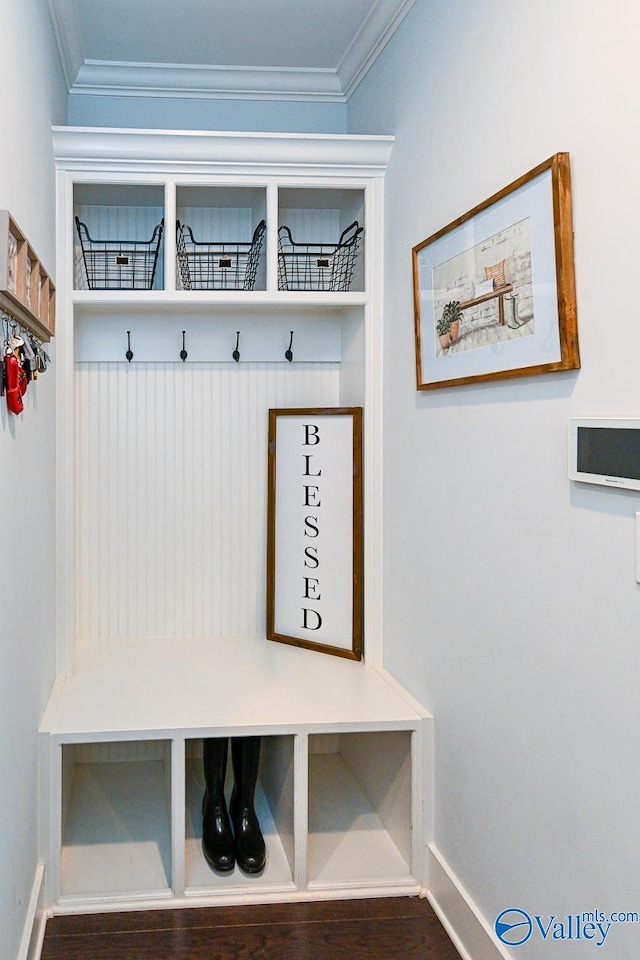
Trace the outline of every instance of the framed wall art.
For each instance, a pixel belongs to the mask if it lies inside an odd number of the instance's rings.
[[[558,153],[413,248],[413,269],[417,389],[426,390],[511,377],[574,369],[580,366],[577,330],[569,153]]]
[[[358,407],[311,409],[273,409],[269,411],[267,592],[267,639],[356,660],[361,660],[363,647],[363,525],[362,502],[362,409]]]

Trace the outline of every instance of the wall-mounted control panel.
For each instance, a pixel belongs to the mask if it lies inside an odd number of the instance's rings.
[[[577,481],[636,490],[640,490],[640,419],[622,418],[575,418],[570,420],[569,439],[569,477]]]

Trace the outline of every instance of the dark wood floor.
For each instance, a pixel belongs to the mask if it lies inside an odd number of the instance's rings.
[[[414,897],[376,899],[244,906],[54,917],[47,924],[41,960],[461,960],[427,900]]]

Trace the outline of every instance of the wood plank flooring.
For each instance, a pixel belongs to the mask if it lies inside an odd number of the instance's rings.
[[[461,960],[459,955],[426,899],[400,897],[374,899],[207,908],[53,917],[47,923],[41,960],[390,960]]]

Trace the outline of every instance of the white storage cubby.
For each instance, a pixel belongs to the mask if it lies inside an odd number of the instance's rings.
[[[59,676],[42,724],[47,848],[47,906],[54,911],[110,909],[418,892],[423,882],[423,857],[430,824],[430,798],[421,794],[429,775],[431,719],[382,669],[381,584],[382,183],[392,140],[382,137],[313,137],[59,128],[54,133],[59,190],[57,375],[58,395],[57,456]],[[364,408],[365,661],[352,662],[265,640],[266,586],[267,425],[269,408],[360,406]],[[268,851],[267,867],[260,877],[218,876],[208,868],[201,851],[202,737],[262,736],[257,803]],[[165,230],[153,289],[87,289],[79,268],[75,215],[99,238],[144,240],[164,217]],[[184,289],[177,267],[176,220],[191,225],[196,241],[246,243],[261,220],[267,225],[254,289]],[[278,282],[278,226],[287,225],[297,243],[334,242],[354,219],[365,228],[349,291],[282,290]],[[293,333],[293,362],[284,358]]]
[[[134,243],[151,245],[154,232],[165,219],[165,190],[162,184],[92,183],[82,182],[74,184],[73,195],[74,287],[79,290],[89,290],[94,284],[99,288],[104,287],[106,272],[113,278],[109,282],[113,287],[117,282],[118,269],[114,252],[107,262],[101,253],[96,253],[97,260],[92,262],[90,250],[100,251],[103,245],[120,243],[128,251]],[[164,285],[164,243],[161,237],[157,259],[150,251],[145,260],[150,271],[155,266],[152,290],[162,290]],[[75,217],[86,226],[90,242],[83,232],[83,243],[75,226]],[[131,273],[124,267],[120,267],[123,273]]]
[[[333,889],[341,886],[410,880],[412,875],[412,733],[408,731],[345,732],[331,736],[315,735],[309,738],[309,788],[308,871],[310,888]]]
[[[367,241],[367,232],[365,220],[365,196],[363,190],[348,189],[283,187],[278,191],[278,226],[288,226],[293,242],[300,245],[301,251],[297,256],[304,257],[305,244],[337,244],[344,231],[356,221],[364,229],[355,262],[349,290],[356,292],[365,290],[365,245]]]
[[[204,186],[177,184],[176,189],[176,215],[181,225],[190,227],[195,243],[212,245],[192,259],[197,263],[198,258],[206,263],[201,272],[206,275],[208,266],[210,277],[218,284],[224,268],[218,267],[222,256],[214,254],[224,245],[228,250],[229,260],[235,262],[234,244],[242,244],[244,250],[252,239],[261,222],[267,220],[266,187]],[[253,290],[266,291],[266,244],[262,242]],[[184,289],[179,268],[176,272],[176,289]],[[193,271],[195,290],[197,283],[197,271]],[[234,272],[230,261],[229,271],[233,276]],[[238,289],[243,289],[240,282]]]
[[[364,697],[382,693],[380,715],[363,725],[362,713],[347,705],[323,711],[331,723],[294,726],[298,732],[273,733],[288,726],[275,712],[260,729],[262,746],[255,805],[267,847],[267,866],[260,876],[247,876],[238,868],[228,875],[210,870],[202,853],[201,807],[204,790],[201,737],[85,741],[59,743],[57,730],[52,739],[52,895],[58,910],[112,909],[141,902],[150,905],[244,902],[262,899],[294,899],[301,896],[360,896],[370,894],[416,893],[420,888],[422,823],[417,780],[423,775],[422,752],[429,754],[429,720],[382,688],[372,689],[366,676],[356,684]],[[308,703],[307,719],[319,713],[335,664],[319,678],[317,699]],[[250,735],[231,725],[206,731],[204,735]],[[230,759],[225,793],[229,801],[234,783]]]
[[[201,850],[202,830],[201,806],[204,790],[201,741],[189,741],[186,750],[186,820],[185,891],[187,895],[200,895],[212,892],[255,891],[261,888],[295,890],[294,879],[296,872],[296,848],[294,834],[294,736],[263,736],[261,744],[260,770],[255,799],[256,810],[266,844],[267,860],[264,872],[257,877],[245,875],[237,868],[231,876],[218,875],[208,867]],[[229,801],[233,785],[230,749],[225,794]]]
[[[171,799],[170,773],[171,763],[170,742],[155,741],[64,744],[59,748],[62,778],[60,897],[81,897],[156,896],[168,893],[171,885],[171,845],[170,841]]]

